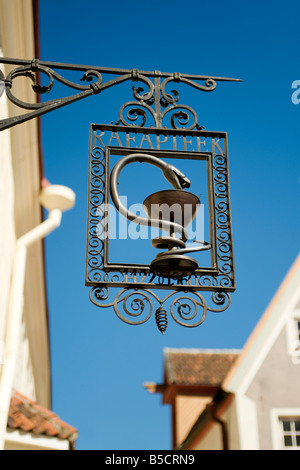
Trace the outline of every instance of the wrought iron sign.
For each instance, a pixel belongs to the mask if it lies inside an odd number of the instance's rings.
[[[0,72],[0,90],[5,88],[8,98],[18,106],[31,110],[27,114],[0,121],[0,128],[4,129],[101,91],[125,81],[139,82],[140,86],[133,86],[133,99],[122,105],[116,124],[91,124],[90,131],[89,176],[86,269],[86,285],[91,287],[90,300],[99,307],[112,307],[119,318],[130,324],[145,323],[154,313],[157,326],[162,333],[166,330],[169,314],[180,325],[194,327],[202,324],[208,311],[222,312],[230,305],[230,294],[235,288],[229,185],[227,137],[226,133],[209,131],[199,124],[197,114],[191,107],[180,103],[178,90],[165,91],[171,82],[184,84],[205,92],[214,91],[217,81],[236,80],[217,77],[146,72],[135,70],[110,69],[33,61],[17,61],[13,59],[0,59],[0,62],[21,65],[6,77]],[[24,103],[12,95],[12,80],[20,75],[29,78],[36,93],[49,93],[55,80],[80,91],[74,96],[32,104]],[[63,78],[53,68],[84,71],[82,79],[87,85],[79,85]],[[35,72],[46,75],[50,81],[47,86],[37,84]],[[105,74],[115,74],[119,77],[102,82]]]

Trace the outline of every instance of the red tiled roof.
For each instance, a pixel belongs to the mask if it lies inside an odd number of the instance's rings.
[[[233,350],[211,350],[189,349],[165,349],[165,380],[166,384],[215,386],[220,386],[222,382],[239,355],[239,351]]]
[[[72,446],[77,438],[78,436],[78,432],[75,428],[64,422],[53,412],[43,407],[36,402],[24,396],[18,392],[14,391],[11,398],[8,420],[7,426],[12,429],[19,429],[26,432],[30,432],[37,435],[46,435],[50,437],[55,437],[68,440]]]

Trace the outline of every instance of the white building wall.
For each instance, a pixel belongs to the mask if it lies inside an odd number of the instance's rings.
[[[222,416],[221,419],[226,423],[228,436],[228,446],[229,450],[240,450],[241,446],[240,441],[239,428],[238,421],[237,404],[235,399],[234,399]]]
[[[241,394],[236,394],[236,400],[237,412],[239,433],[240,445],[240,450],[259,450],[259,438],[258,429],[257,414],[256,403],[252,400],[246,396]]]
[[[6,316],[10,283],[12,262],[14,249],[15,239],[14,208],[14,187],[10,135],[9,130],[0,132],[0,300],[0,341],[3,347],[6,324]],[[8,118],[8,106],[5,92],[0,98],[0,119]],[[0,56],[3,56],[2,48],[0,43]],[[3,68],[0,63],[0,67],[3,72]],[[1,355],[0,357],[0,365],[1,363]]]
[[[9,294],[12,277],[12,265],[16,239],[41,223],[43,216],[39,202],[40,182],[41,183],[38,127],[37,118],[28,122],[15,126],[10,129],[0,132],[0,300],[0,362],[2,349],[5,349],[5,337],[8,312]],[[41,240],[28,250],[24,291],[24,305],[22,331],[18,354],[18,363],[14,382],[14,386],[18,391],[46,407],[51,406],[49,348],[47,309],[45,290],[43,244]],[[32,0],[0,0],[0,52],[1,56],[23,59],[35,59],[35,45]],[[37,96],[32,92],[31,81],[24,78],[14,81],[13,92],[27,102],[34,102]],[[0,119],[26,112],[8,102],[4,93],[0,99]],[[0,66],[6,76],[15,66]],[[0,381],[2,368],[0,364]]]
[[[33,371],[31,358],[30,353],[30,348],[28,336],[25,324],[23,319],[21,329],[20,342],[19,346],[17,363],[14,381],[14,389],[33,400],[37,400],[36,393],[35,384]]]
[[[43,435],[35,435],[31,433],[24,433],[17,430],[8,430],[6,434],[6,439],[5,450],[11,450],[9,451],[19,450],[23,451],[28,450],[69,450],[69,444],[68,440],[64,440],[54,437],[50,437]]]
[[[0,305],[0,377],[1,375],[2,365],[5,360],[5,335],[7,322],[7,318],[14,252],[16,238],[15,231],[15,220],[14,201],[15,187],[14,183],[13,160],[11,144],[11,135],[10,130],[0,131],[0,239],[0,296],[1,300]],[[30,354],[28,337],[25,324],[23,319],[21,330],[22,330],[19,347],[17,366],[14,383],[14,388],[33,399],[36,399],[35,387]],[[5,92],[0,98],[0,120],[9,117],[8,102]],[[0,64],[1,70],[5,76],[3,64]],[[0,47],[0,56],[3,57],[3,51]]]

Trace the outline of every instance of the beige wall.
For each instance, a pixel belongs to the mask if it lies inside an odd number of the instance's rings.
[[[235,398],[234,398],[226,409],[224,413],[220,416],[220,420],[224,422],[227,430],[228,444],[228,450],[241,450],[241,445],[239,424],[238,419],[237,402]],[[224,446],[223,440],[222,429],[221,424],[215,421],[211,420],[207,426],[207,428],[204,428],[204,433],[201,438],[201,440],[195,440],[193,448],[195,450],[224,450],[223,446]]]
[[[34,120],[21,124],[0,133],[0,251],[1,260],[0,273],[0,292],[1,298],[0,317],[1,325],[0,334],[4,339],[8,301],[14,245],[16,239],[41,223],[43,216],[41,207],[38,200],[41,179],[40,168],[38,121]],[[46,407],[50,407],[50,379],[48,325],[44,271],[43,242],[38,242],[28,250],[24,295],[24,314],[18,364],[15,385],[18,390]],[[0,0],[0,32],[3,56],[22,59],[35,59],[34,27],[32,0]],[[34,102],[36,98],[31,87],[31,81],[27,79],[19,79],[13,83],[13,92],[27,102]],[[9,107],[2,96],[0,110],[1,115],[16,115],[26,112],[9,103]],[[5,66],[5,77],[11,69],[15,66]]]
[[[15,239],[14,208],[14,193],[13,170],[11,155],[11,149],[10,134],[8,130],[0,133],[0,223],[0,311],[0,341],[4,342],[4,338],[6,323],[6,317],[11,271],[12,258],[13,254]],[[8,106],[5,94],[0,97],[0,119],[8,117]],[[0,56],[2,56],[2,50],[0,45]],[[0,68],[3,72],[3,67]]]
[[[222,435],[220,424],[214,423],[210,429],[201,441],[197,443],[194,449],[195,450],[223,450]]]
[[[176,430],[177,441],[176,446],[183,442],[191,428],[194,424],[196,420],[201,413],[205,408],[207,404],[211,401],[211,397],[201,397],[189,396],[177,395],[175,399],[176,413],[176,424],[175,422]]]

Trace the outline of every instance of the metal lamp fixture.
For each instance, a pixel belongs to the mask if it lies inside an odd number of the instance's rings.
[[[213,92],[218,81],[240,81],[236,79],[174,73],[146,72],[135,69],[127,70],[0,58],[0,62],[18,65],[6,78],[0,73],[0,88],[5,86],[7,97],[18,106],[30,110],[27,114],[0,121],[0,129],[7,128],[127,81],[139,82],[140,86],[132,86],[133,99],[124,103],[120,108],[117,121],[113,124],[90,124],[89,181],[85,284],[91,287],[90,300],[99,307],[112,307],[119,318],[130,324],[146,323],[155,311],[156,326],[164,334],[170,314],[179,325],[191,327],[201,325],[208,311],[217,312],[224,311],[230,303],[230,294],[235,288],[229,185],[227,137],[225,132],[208,131],[198,123],[197,113],[190,107],[180,103],[178,90],[166,91],[170,84],[185,85],[204,92]],[[78,91],[75,95],[33,104],[23,103],[13,95],[13,79],[20,76],[29,78],[36,93],[49,93],[56,81]],[[53,69],[84,71],[81,85],[64,78]],[[49,81],[47,87],[36,83],[36,74],[46,76]],[[133,197],[133,204],[129,205],[127,196]],[[139,229],[142,234],[138,240],[136,236]]]

